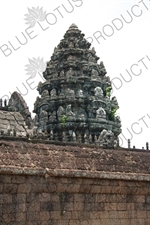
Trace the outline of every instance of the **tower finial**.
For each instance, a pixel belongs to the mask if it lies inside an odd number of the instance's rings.
[[[79,28],[75,25],[77,24],[72,23],[74,24],[70,24],[72,25],[68,28],[71,29],[77,29]]]

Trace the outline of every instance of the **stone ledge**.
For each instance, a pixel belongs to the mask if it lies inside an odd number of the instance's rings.
[[[45,169],[37,169],[14,167],[5,167],[1,166],[0,169],[0,174],[7,174],[20,175],[28,175],[32,176],[36,175],[40,176],[61,177],[82,178],[87,178],[96,179],[94,178],[101,179],[111,179],[137,181],[150,181],[150,174],[138,174],[128,173],[110,172],[102,172],[104,171],[96,172],[98,171],[92,172],[84,170],[83,171],[79,170],[69,170],[65,169],[61,170],[56,170],[58,169],[52,170],[47,168]]]
[[[143,149],[139,149],[129,148],[119,147],[115,149],[99,146],[100,145],[90,144],[77,143],[71,142],[63,142],[47,140],[39,139],[30,139],[26,137],[21,137],[5,136],[1,136],[0,134],[0,145],[4,144],[5,146],[6,142],[4,141],[7,141],[9,145],[9,141],[13,142],[17,142],[15,143],[22,141],[25,143],[40,144],[62,146],[68,146],[86,148],[97,149],[101,149],[110,150],[108,149],[123,151],[125,150],[129,152],[129,151],[134,152],[145,152],[150,154],[150,150]]]

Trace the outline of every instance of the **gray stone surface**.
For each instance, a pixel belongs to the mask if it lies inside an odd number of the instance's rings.
[[[42,131],[47,133],[50,139],[69,142],[70,141],[95,144],[110,147],[114,147],[118,145],[118,136],[121,132],[121,119],[115,116],[115,112],[119,107],[116,97],[110,98],[111,86],[110,78],[106,76],[106,71],[103,62],[97,63],[99,57],[97,57],[95,49],[90,47],[91,44],[84,38],[84,36],[74,23],[72,24],[65,34],[63,38],[55,49],[50,61],[47,64],[46,71],[42,74],[46,80],[44,83],[39,82],[38,89],[41,98],[38,97],[34,105],[34,111],[36,114],[38,130],[36,131]]]
[[[32,127],[33,129],[33,123],[31,117],[31,113],[30,113],[26,103],[22,97],[18,92],[14,92],[11,96],[11,97],[8,103],[6,102],[8,101],[0,99],[0,135],[3,136],[8,136],[25,137],[32,134],[33,132]]]
[[[14,112],[4,111],[0,110],[0,135],[13,136],[17,136],[24,137],[28,134],[27,133],[26,123],[24,119],[20,113],[21,112]]]

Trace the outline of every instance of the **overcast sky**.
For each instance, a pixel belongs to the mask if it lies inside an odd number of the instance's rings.
[[[0,98],[5,95],[9,97],[13,91],[20,91],[27,103],[31,112],[32,112],[35,100],[38,93],[35,87],[42,79],[38,73],[32,80],[26,73],[25,66],[29,63],[28,59],[39,58],[44,58],[44,61],[49,61],[54,49],[59,43],[66,31],[72,23],[75,23],[78,27],[85,35],[95,48],[97,56],[101,57],[99,61],[103,61],[107,71],[107,74],[111,79],[113,83],[113,94],[117,97],[120,108],[118,111],[122,121],[122,133],[120,136],[120,145],[127,147],[127,139],[131,138],[131,146],[135,146],[141,148],[147,141],[150,142],[150,73],[150,0],[139,1],[107,0],[103,1],[99,0],[58,0],[52,1],[36,0],[28,0],[24,1],[16,0],[0,0],[0,87]],[[46,11],[46,20],[34,23],[32,28],[29,28],[29,24],[25,24],[25,18],[29,18],[29,13],[28,9],[37,9],[43,7],[43,12]],[[42,14],[38,18],[42,20]]]

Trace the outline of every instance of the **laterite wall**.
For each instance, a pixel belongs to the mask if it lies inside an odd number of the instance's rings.
[[[111,179],[111,175],[110,173],[108,179],[98,178],[67,177],[57,176],[51,176],[50,174],[42,175],[27,175],[7,174],[5,173],[0,175],[0,225],[150,225],[150,182],[146,181],[133,180],[131,176],[131,180]],[[77,176],[81,176],[78,173]]]
[[[0,225],[150,225],[150,151],[143,150],[123,149],[103,149],[98,146],[74,145],[67,145],[64,143],[53,144],[48,141],[36,140],[24,140],[19,138],[7,137],[0,137]]]

